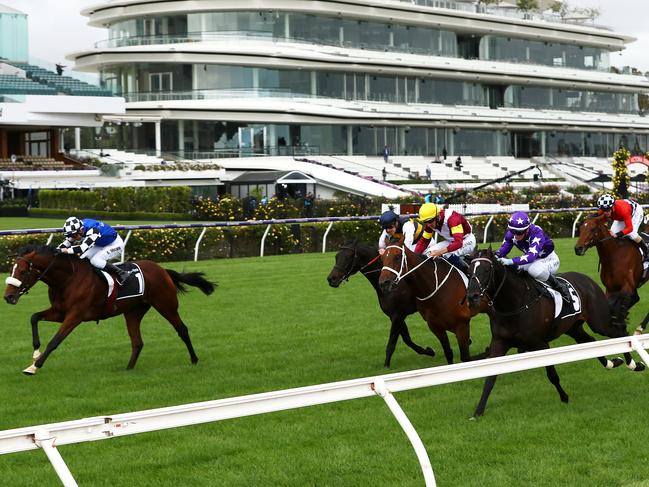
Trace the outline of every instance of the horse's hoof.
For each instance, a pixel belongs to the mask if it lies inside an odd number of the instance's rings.
[[[644,331],[642,328],[638,327],[639,328],[636,328],[634,332],[634,336],[642,335]]]
[[[641,372],[645,370],[646,368],[645,364],[641,362],[640,363],[636,363],[636,365],[635,369],[632,370],[635,372]]]
[[[619,357],[617,357],[611,360],[608,360],[608,363],[606,367],[607,369],[611,369],[616,368],[620,366],[625,363],[623,359]]]
[[[474,416],[473,416],[469,418],[469,421],[477,421],[477,418]]]
[[[426,355],[431,356],[429,357],[433,357],[435,356],[435,352],[431,347],[427,347],[425,351]]]
[[[24,373],[22,374],[28,375],[30,376],[35,375],[38,370],[38,368],[33,364],[31,365],[22,371]]]

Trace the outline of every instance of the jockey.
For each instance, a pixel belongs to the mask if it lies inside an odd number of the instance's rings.
[[[76,217],[69,217],[64,224],[65,239],[58,247],[62,253],[73,254],[88,259],[93,266],[99,269],[105,269],[114,273],[118,285],[122,286],[131,273],[106,261],[120,256],[124,248],[124,242],[114,229],[107,224],[93,219],[80,219]]]
[[[380,216],[379,223],[383,230],[379,239],[379,254],[383,256],[386,246],[386,238],[389,238],[390,243],[394,243],[403,237],[405,246],[412,251],[415,251],[415,246],[422,236],[424,227],[414,220],[401,217],[389,209]]]
[[[554,275],[559,270],[560,260],[554,249],[554,243],[539,226],[531,224],[529,217],[525,212],[518,211],[511,216],[502,246],[495,252],[502,264],[507,266],[511,265],[525,271],[532,277],[547,284],[559,292],[563,300],[571,302],[572,298],[567,287],[564,282],[556,279]],[[523,256],[511,258],[505,258],[514,246],[523,252]]]
[[[621,199],[615,200],[613,196],[609,194],[604,194],[597,199],[598,214],[604,214],[613,221],[610,229],[610,233],[613,238],[627,237],[639,245],[642,251],[644,260],[649,260],[649,249],[638,232],[644,216],[643,208],[639,204],[632,200],[628,199]]]
[[[435,203],[425,203],[419,209],[419,220],[424,226],[423,236],[417,244],[415,252],[422,253],[430,257],[444,256],[454,265],[468,275],[468,264],[460,257],[474,252],[476,245],[476,239],[472,231],[472,227],[463,215],[452,210],[440,208]],[[434,232],[441,236],[444,240],[436,244],[432,238]]]

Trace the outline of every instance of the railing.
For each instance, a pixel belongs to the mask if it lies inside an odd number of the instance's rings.
[[[645,363],[649,365],[649,335],[640,335],[606,340],[444,366],[277,391],[197,403],[34,426],[0,431],[0,455],[42,448],[65,487],[78,486],[56,446],[101,440],[123,436],[224,420],[374,396],[382,398],[406,434],[414,449],[427,487],[436,486],[433,469],[423,442],[395,398],[393,393],[567,363],[620,353],[637,352]]]
[[[197,228],[203,229],[212,228],[245,226],[268,225],[260,241],[260,256],[264,257],[265,241],[272,225],[285,224],[330,223],[323,236],[322,247],[322,252],[326,253],[326,244],[328,235],[334,222],[353,221],[378,221],[379,215],[370,216],[338,217],[299,218],[256,220],[233,222],[196,223],[178,224],[115,225],[116,230],[126,230],[127,234],[124,240],[124,250],[121,257],[122,262],[124,259],[126,246],[131,235],[134,230]],[[576,226],[584,212],[596,211],[596,208],[569,208],[567,209],[535,209],[528,212],[536,215],[535,220],[542,213],[578,213],[573,221],[572,234],[573,239],[576,231]],[[61,228],[46,228],[44,229],[7,230],[0,231],[0,236],[38,234],[50,234],[46,244],[50,244],[55,234],[64,232]],[[483,231],[483,243],[487,242],[488,231],[495,215],[509,215],[510,211],[489,211],[487,212],[464,212],[464,216],[468,217],[477,216],[490,216]],[[198,253],[205,231],[202,231],[194,246],[194,261],[198,261]],[[409,217],[418,217],[414,214]],[[642,204],[643,208],[649,206]]]

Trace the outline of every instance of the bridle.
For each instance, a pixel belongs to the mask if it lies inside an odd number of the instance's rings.
[[[33,266],[33,261],[22,256],[17,256],[12,273],[5,281],[7,285],[12,285],[18,289],[20,296],[27,294],[32,287],[39,281],[42,279],[53,264],[57,255],[55,254],[45,269],[41,271]],[[28,267],[26,271],[22,274],[23,279],[22,281],[14,277],[13,275],[16,269],[17,263],[19,261],[23,261],[27,263]],[[25,279],[26,276],[32,279],[32,274],[36,274],[36,276],[30,284],[25,284],[25,281],[29,281],[31,279]]]
[[[375,269],[370,271],[364,272],[364,270],[378,260],[380,256],[378,254],[368,262],[357,270],[354,270],[357,264],[358,258],[357,247],[354,245],[344,245],[340,247],[340,250],[353,250],[353,258],[348,270],[341,269],[336,263],[333,268],[334,269],[343,274],[343,276],[340,280],[340,282],[347,281],[354,273],[359,272],[365,275],[380,271],[380,269]]]
[[[492,308],[495,312],[502,316],[510,316],[517,315],[529,308],[541,299],[544,294],[540,291],[533,300],[513,311],[499,311],[495,308],[494,301],[502,289],[506,280],[508,270],[506,266],[503,266],[503,275],[493,295],[490,297],[487,291],[495,281],[495,269],[494,262],[489,258],[483,257],[479,257],[472,260],[470,265],[473,270],[471,274],[467,288],[467,294],[472,280],[476,280],[479,290],[478,299],[486,298],[488,307]],[[482,261],[489,263],[489,275],[486,282],[483,286],[479,278],[475,273],[474,262],[477,266]]]
[[[600,238],[596,241],[595,240],[596,235],[594,235],[595,231],[596,230],[594,230],[590,232],[590,237],[588,241],[584,243],[584,247],[587,249],[593,247],[597,247],[603,243],[604,242],[613,238],[610,234],[604,237]],[[601,225],[597,221],[596,226],[598,227]]]
[[[453,266],[449,266],[449,270],[440,283],[438,275],[438,266],[437,259],[432,257],[427,257],[414,267],[410,269],[408,269],[406,254],[403,246],[394,245],[390,245],[385,248],[387,254],[390,249],[399,249],[401,252],[401,261],[399,271],[397,271],[391,267],[387,266],[382,267],[381,271],[386,270],[396,275],[394,282],[397,284],[408,275],[415,272],[417,270],[429,260],[432,258],[435,266],[433,273],[435,277],[435,286],[432,292],[428,295],[422,298],[415,296],[417,300],[424,301],[433,297],[437,292],[446,282],[449,278],[454,268]]]

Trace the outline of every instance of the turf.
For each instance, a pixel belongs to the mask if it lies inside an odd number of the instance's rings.
[[[56,350],[36,377],[25,377],[19,372],[31,362],[30,314],[46,306],[46,287],[40,284],[14,307],[3,304],[0,357],[0,429],[126,412],[421,368],[444,364],[439,344],[418,316],[407,319],[415,342],[436,349],[437,357],[419,356],[399,342],[390,370],[382,368],[389,322],[377,307],[376,296],[363,277],[356,276],[340,289],[329,288],[325,279],[335,261],[332,253],[167,264],[179,271],[201,270],[220,285],[210,298],[195,290],[181,297],[181,314],[188,325],[200,362],[191,366],[187,351],[171,327],[153,311],[144,318],[143,333],[145,345],[135,371],[125,371],[131,348],[122,318],[83,324]],[[541,369],[499,377],[483,418],[469,422],[482,388],[482,379],[401,393],[395,396],[423,439],[439,486],[649,486],[649,465],[641,454],[648,373],[633,373],[623,368],[605,371],[595,360],[557,366],[571,403],[563,404]],[[376,397],[58,448],[80,485],[107,486],[423,486],[423,479],[413,449],[382,400]],[[0,456],[0,482],[6,486],[61,485],[42,450]],[[557,241],[563,270],[579,270],[595,275],[598,260],[592,250],[584,257],[575,257],[572,240]],[[483,350],[489,340],[488,324],[482,316],[472,320],[472,352]],[[630,314],[633,327],[646,312],[647,291],[642,289],[642,300]],[[41,325],[41,336],[46,341],[57,327],[48,323]],[[561,338],[553,346],[572,344],[571,339]],[[450,338],[457,357],[456,341]]]
[[[4,217],[0,219],[0,230],[21,230],[25,229],[58,228],[63,226],[64,218],[25,217]],[[181,221],[176,222],[141,220],[123,220],[101,219],[111,225],[128,225],[151,224],[180,223],[192,223],[189,221],[185,222]]]

